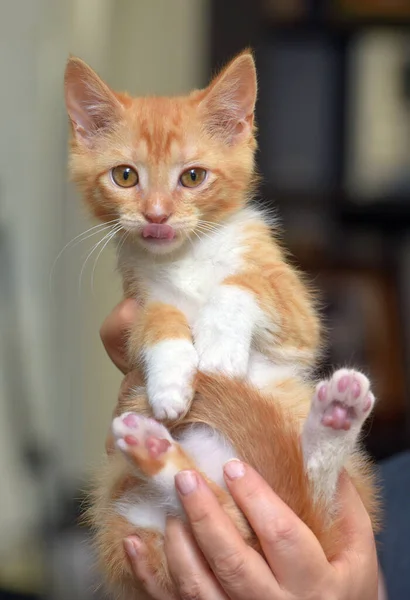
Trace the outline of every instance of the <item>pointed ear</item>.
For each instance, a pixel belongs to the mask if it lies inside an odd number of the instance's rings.
[[[68,113],[73,126],[74,134],[78,141],[84,143],[88,146],[92,146],[95,135],[109,129],[120,118],[123,106],[111,90],[87,64],[80,59],[71,56],[66,66],[64,83],[65,87],[65,100]]]
[[[251,53],[246,51],[234,59],[210,85],[205,91],[205,95],[200,104],[200,109],[203,113],[206,125],[211,134],[220,136],[229,144],[234,144],[251,135],[253,126],[254,112],[257,93],[257,84],[255,64]]]

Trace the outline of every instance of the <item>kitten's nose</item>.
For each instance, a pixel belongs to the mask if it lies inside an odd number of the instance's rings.
[[[172,214],[168,213],[163,213],[145,212],[144,216],[148,222],[152,223],[161,224],[166,223],[166,222]]]

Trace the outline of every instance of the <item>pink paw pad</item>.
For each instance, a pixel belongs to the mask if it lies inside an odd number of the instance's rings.
[[[167,449],[171,446],[171,442],[169,440],[161,438],[162,439],[151,436],[146,440],[146,446],[150,455],[154,458],[156,458],[167,451]]]
[[[136,428],[138,425],[138,418],[136,414],[132,413],[126,413],[124,417],[123,418],[123,423],[128,427],[132,428]]]
[[[338,391],[342,393],[345,392],[350,384],[351,380],[351,378],[349,375],[345,375],[341,377],[337,384]]]
[[[113,420],[112,429],[115,438],[117,447],[126,454],[132,454],[133,458],[137,458],[138,454],[144,455],[154,459],[158,458],[165,453],[172,445],[173,441],[168,431],[164,426],[153,419],[144,417],[133,413],[125,413]]]
[[[345,406],[341,404],[336,401],[334,401],[327,411],[323,414],[322,423],[327,426],[337,430],[349,430],[351,426],[354,415],[353,408]]]
[[[327,394],[327,387],[328,387],[326,383],[325,383],[321,385],[320,386],[318,390],[318,397],[320,401],[325,401]]]
[[[363,412],[364,414],[370,411],[374,403],[374,397],[372,393],[370,392],[367,396],[365,400],[365,402],[363,406]]]
[[[137,438],[132,435],[128,435],[124,436],[124,441],[130,446],[137,446],[139,443]]]
[[[374,402],[374,395],[369,391],[370,385],[368,379],[361,373],[357,371],[343,369],[336,371],[328,381],[319,384],[313,401],[313,406],[318,413],[322,424],[335,430],[343,430],[348,431],[354,423],[361,425],[370,412]]]

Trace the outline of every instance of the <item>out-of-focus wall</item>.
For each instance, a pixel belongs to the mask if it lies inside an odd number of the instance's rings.
[[[407,55],[408,41],[408,34],[375,30],[361,36],[351,45],[350,54],[351,67],[350,94],[348,109],[349,127],[350,134],[347,155],[347,183],[350,190],[362,197],[372,199],[387,184],[396,178],[401,168],[404,174],[407,170],[410,142],[407,114],[407,106],[398,90],[398,85]]]
[[[110,64],[110,81],[114,87],[126,89],[135,94],[179,94],[189,91],[194,87],[203,85],[208,75],[209,35],[209,0],[152,0],[148,1],[116,0],[112,27],[112,48]]]
[[[47,8],[45,0],[16,0],[11,3],[3,2],[0,24],[0,75],[2,82],[0,105],[2,135],[0,145],[0,231],[2,271],[1,294],[0,382],[0,469],[2,476],[2,492],[0,496],[0,515],[1,545],[9,550],[13,541],[23,535],[36,518],[39,504],[39,484],[27,471],[21,452],[25,442],[40,440],[47,446],[55,436],[53,429],[53,402],[59,389],[55,328],[50,310],[48,288],[48,266],[57,246],[64,189],[63,147],[65,136],[65,128],[61,110],[54,102],[60,91],[54,88],[56,65],[62,65],[68,44],[67,25],[70,16],[68,4],[52,3]],[[50,152],[49,139],[52,138],[54,151]],[[51,23],[61,23],[62,27],[52,27]]]
[[[114,87],[126,88],[133,93],[181,93],[204,83],[207,71],[207,0],[65,0],[14,0],[3,4],[0,25],[0,56],[2,135],[0,146],[0,230],[5,230],[13,259],[16,299],[14,306],[22,333],[19,346],[28,388],[27,400],[33,411],[33,421],[29,426],[35,439],[43,440],[54,465],[44,479],[31,477],[20,460],[19,451],[20,442],[9,418],[9,401],[13,402],[25,420],[23,405],[15,402],[6,388],[4,366],[8,351],[5,334],[0,345],[0,468],[2,475],[2,493],[0,499],[1,544],[10,549],[18,537],[28,534],[28,524],[35,522],[49,486],[48,502],[52,505],[53,492],[62,484],[68,488],[86,475],[88,467],[95,464],[102,454],[105,434],[116,399],[120,377],[104,353],[98,334],[100,324],[121,295],[121,285],[114,271],[114,256],[111,250],[104,251],[98,262],[93,295],[90,283],[94,254],[85,270],[80,294],[78,282],[82,264],[95,237],[64,253],[58,263],[49,289],[50,268],[59,251],[70,239],[93,224],[87,219],[74,189],[67,184],[67,121],[63,98],[63,75],[66,58],[70,52],[84,58]]]

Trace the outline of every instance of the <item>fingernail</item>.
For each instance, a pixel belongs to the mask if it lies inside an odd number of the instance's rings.
[[[141,541],[138,538],[135,537],[131,538],[127,538],[124,540],[124,544],[125,550],[127,554],[129,557],[134,559],[137,557],[142,545]]]
[[[234,480],[242,477],[245,473],[245,468],[243,463],[237,459],[233,459],[229,461],[224,465],[224,472],[228,479]]]
[[[187,495],[194,491],[197,487],[197,478],[195,473],[191,471],[181,471],[176,475],[175,480],[176,486],[179,491],[182,495]]]

